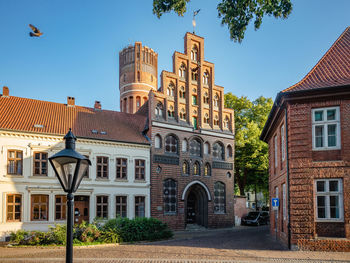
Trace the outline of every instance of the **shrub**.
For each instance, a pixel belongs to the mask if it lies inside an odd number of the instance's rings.
[[[73,239],[79,240],[81,242],[86,243],[84,242],[90,243],[98,240],[101,234],[99,229],[98,229],[96,225],[87,223],[88,222],[83,221],[80,225],[75,225],[73,232]]]

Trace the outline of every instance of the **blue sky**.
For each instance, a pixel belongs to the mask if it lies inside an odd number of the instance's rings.
[[[277,92],[298,82],[318,61],[350,23],[350,0],[293,0],[293,12],[287,20],[283,20],[265,17],[259,30],[255,32],[252,24],[248,29],[242,45],[231,41],[227,27],[221,25],[216,8],[218,0],[192,0],[184,17],[179,17],[173,13],[163,15],[161,19],[152,14],[152,0],[119,1],[115,0],[0,0],[0,22],[2,26],[0,46],[0,87],[7,85],[10,89],[10,95],[64,103],[67,96],[74,96],[78,105],[93,107],[94,100],[100,100],[104,109],[119,110],[118,53],[123,47],[138,41],[154,49],[158,54],[158,73],[162,70],[172,71],[172,55],[174,51],[183,52],[183,37],[187,31],[192,32],[192,12],[200,8],[197,20],[196,34],[205,38],[205,60],[215,63],[215,84],[225,87],[225,92],[231,92],[238,96],[246,96],[252,100],[261,95],[275,98]],[[28,34],[29,30],[28,23],[36,25],[45,34],[40,38],[30,38]]]

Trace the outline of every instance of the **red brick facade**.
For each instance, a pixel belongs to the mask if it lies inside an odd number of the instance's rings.
[[[349,66],[341,60],[347,60],[350,55],[349,44],[343,45],[350,42],[350,33],[348,28],[315,67],[301,82],[278,94],[272,111],[262,133],[261,138],[269,144],[270,176],[269,180],[270,198],[278,197],[280,201],[280,208],[276,211],[271,210],[271,233],[275,234],[277,225],[277,235],[280,240],[287,245],[301,249],[332,251],[350,251],[350,103],[350,89]],[[332,81],[342,77],[341,82],[346,84],[342,86],[326,86],[318,81],[323,77],[316,77],[315,72],[322,72],[322,68],[325,72],[330,72]],[[338,54],[341,47],[342,55],[338,64],[333,65],[326,61],[335,61],[331,54]],[[282,141],[285,141],[285,160],[282,161]],[[333,66],[333,70],[328,71],[324,70],[329,65]]]
[[[148,102],[139,110],[138,114],[148,114],[149,122],[149,136],[152,142],[151,155],[152,162],[151,173],[151,216],[166,222],[173,229],[184,229],[189,224],[194,224],[212,228],[234,226],[234,179],[233,175],[234,147],[234,117],[233,110],[224,108],[224,88],[214,84],[214,64],[204,60],[204,38],[188,33],[185,36],[185,53],[175,52],[173,58],[173,72],[163,71],[161,75],[161,86],[159,90],[150,92]]]

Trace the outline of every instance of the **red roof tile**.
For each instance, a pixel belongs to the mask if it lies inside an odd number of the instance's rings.
[[[302,90],[309,90],[337,86],[350,85],[350,27],[348,27],[319,61],[314,67],[301,81],[290,87],[281,92],[290,92]]]
[[[95,110],[91,108],[79,106],[68,106],[64,104],[50,102],[18,97],[6,97],[2,96],[0,99],[0,129],[40,133],[44,134],[65,135],[71,127],[74,134],[78,137],[137,143],[149,143],[142,133],[147,117],[137,114],[129,114],[120,112],[105,110]],[[97,130],[98,134],[93,134],[91,130]],[[106,134],[101,134],[101,132],[106,132]]]

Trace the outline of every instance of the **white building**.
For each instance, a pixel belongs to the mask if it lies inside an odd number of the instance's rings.
[[[64,148],[63,137],[70,127],[77,138],[76,150],[90,159],[92,163],[75,196],[75,222],[87,221],[92,222],[94,218],[112,218],[118,216],[136,217],[150,216],[150,146],[147,138],[143,133],[145,121],[145,116],[102,110],[100,103],[96,102],[94,108],[76,106],[73,98],[69,97],[66,105],[62,104],[9,96],[8,88],[4,87],[0,100],[0,240],[4,240],[10,231],[21,229],[46,231],[50,225],[66,222],[66,195],[63,191],[47,159]]]

